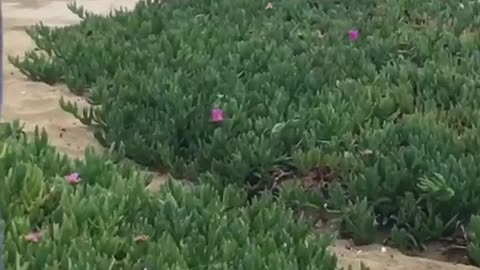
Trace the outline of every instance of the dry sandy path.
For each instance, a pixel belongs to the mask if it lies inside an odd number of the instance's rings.
[[[87,128],[69,114],[64,112],[59,106],[59,100],[61,96],[71,99],[81,100],[71,94],[62,86],[53,86],[29,81],[9,64],[6,55],[20,55],[33,46],[33,45],[24,31],[25,26],[41,21],[48,25],[63,25],[76,23],[79,19],[66,8],[67,1],[37,0],[2,0],[5,31],[4,33],[5,49],[4,63],[5,67],[5,88],[2,118],[6,120],[20,119],[26,126],[27,131],[33,131],[36,126],[45,128],[49,135],[51,143],[61,151],[75,157],[81,157],[86,146],[100,148]],[[332,248],[339,256],[340,262],[344,267],[352,263],[355,269],[359,269],[359,262],[363,261],[373,270],[427,270],[431,269],[440,270],[457,270],[480,269],[475,267],[456,265],[419,258],[407,257],[392,249],[382,252],[380,246],[374,245],[362,248],[362,252],[347,250],[343,241],[338,241],[336,246]],[[133,7],[135,0],[78,0],[77,3],[86,7],[86,9],[98,13],[107,13],[111,10],[122,6],[127,7]]]
[[[81,100],[68,92],[63,86],[50,86],[40,83],[30,82],[8,62],[8,58],[4,56],[4,68],[5,88],[2,118],[6,120],[20,119],[25,123],[27,131],[33,131],[36,125],[45,128],[49,134],[50,140],[60,150],[74,157],[81,157],[86,146],[99,147],[91,133],[74,118],[59,107],[59,99],[62,95],[69,99]],[[25,26],[37,23],[41,21],[48,25],[64,25],[76,23],[80,20],[66,8],[68,1],[28,0],[2,0],[5,32],[4,31],[5,55],[20,55],[34,45],[25,33]],[[81,0],[77,2],[92,11],[108,13],[112,8],[117,8],[121,6],[133,6],[135,1],[121,0],[93,1],[89,0]]]

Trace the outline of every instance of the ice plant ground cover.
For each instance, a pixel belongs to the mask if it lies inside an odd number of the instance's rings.
[[[230,186],[220,192],[206,184],[185,187],[171,183],[164,187],[160,193],[151,193],[145,189],[146,177],[127,165],[115,164],[112,159],[87,152],[85,161],[73,161],[57,153],[47,142],[46,134],[38,134],[29,143],[16,124],[8,125],[2,124],[0,132],[0,207],[5,219],[5,242],[4,259],[7,269],[37,270],[46,269],[72,270],[77,269],[153,270],[160,269],[172,270],[203,269],[309,269],[336,270],[336,258],[325,250],[332,238],[313,234],[309,223],[294,219],[291,210],[287,210],[280,202],[273,202],[271,198],[264,197],[245,204],[245,194]],[[70,180],[72,171],[76,171],[82,180],[72,184]]]
[[[476,1],[447,1],[375,0],[347,1],[282,0],[276,1],[240,0],[180,0],[176,1],[141,1],[133,11],[117,11],[106,17],[96,16],[72,4],[71,9],[84,19],[79,25],[53,29],[39,24],[28,31],[38,47],[21,58],[10,58],[11,62],[32,79],[50,83],[65,82],[74,93],[87,96],[91,107],[82,112],[73,103],[61,102],[62,107],[92,127],[98,140],[106,146],[116,147],[137,162],[156,170],[169,172],[176,177],[214,185],[220,191],[230,184],[256,191],[265,190],[277,192],[285,178],[304,187],[320,212],[339,215],[341,232],[359,244],[372,243],[376,230],[387,231],[389,243],[403,249],[420,249],[429,241],[447,238],[456,244],[467,245],[472,260],[480,264],[480,223],[477,216],[480,208],[480,166],[479,93],[480,37],[478,33],[480,4]],[[89,183],[80,172],[81,181],[70,188]]]

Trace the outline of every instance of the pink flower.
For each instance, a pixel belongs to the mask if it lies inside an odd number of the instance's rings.
[[[219,123],[224,121],[224,111],[222,109],[214,108],[211,112],[211,121],[215,123]]]
[[[67,183],[71,185],[75,185],[79,183],[81,180],[79,174],[75,172],[76,173],[72,173],[66,176],[65,176]]]
[[[36,243],[40,241],[41,239],[41,233],[39,232],[33,232],[26,234],[24,237],[25,240],[32,243]]]
[[[265,7],[266,10],[270,10],[273,9],[273,6],[271,2],[268,2]]]
[[[350,41],[356,41],[359,37],[359,31],[355,29],[353,29],[348,32],[348,33]]]

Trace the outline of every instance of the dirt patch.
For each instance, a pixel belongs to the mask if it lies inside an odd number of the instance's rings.
[[[331,247],[330,250],[337,254],[341,266],[348,270],[348,265],[352,265],[352,270],[360,270],[360,262],[362,262],[372,270],[434,270],[469,270],[480,269],[476,267],[433,260],[424,258],[407,256],[394,249],[377,245],[371,245],[363,247],[351,247],[348,241],[342,240],[338,240],[335,246]],[[433,253],[438,254],[438,252],[434,252]]]

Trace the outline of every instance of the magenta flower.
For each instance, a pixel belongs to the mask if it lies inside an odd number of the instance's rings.
[[[211,112],[211,121],[215,123],[219,123],[224,121],[224,112],[223,110],[218,108],[213,108]]]
[[[78,173],[75,172],[70,174],[66,176],[65,176],[67,183],[71,185],[75,185],[79,183],[81,181],[80,176]]]
[[[357,29],[353,29],[348,32],[350,42],[351,41],[356,41],[359,37],[359,31]]]
[[[28,242],[36,243],[40,241],[41,239],[41,233],[39,232],[33,232],[26,234],[24,237],[24,239]]]

